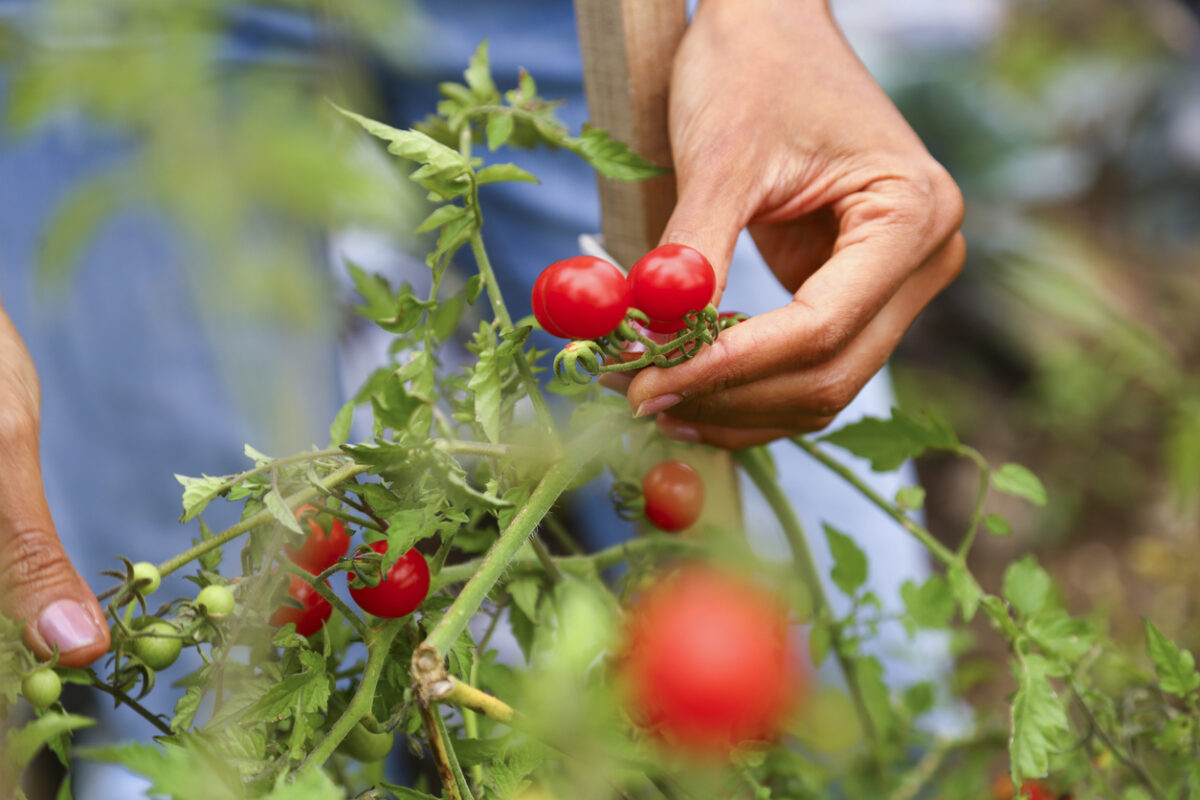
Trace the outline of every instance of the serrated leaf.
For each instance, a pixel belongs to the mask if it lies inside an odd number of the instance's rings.
[[[997,513],[989,513],[983,517],[982,522],[985,529],[992,535],[999,537],[1005,537],[1011,535],[1012,531],[1011,525],[1006,518]]]
[[[355,404],[354,400],[350,400],[340,408],[331,424],[329,433],[331,445],[339,446],[348,442],[352,426]]]
[[[502,396],[502,379],[500,366],[495,351],[490,348],[480,353],[476,364],[468,382],[468,388],[473,394],[475,420],[479,425],[488,441],[498,444],[500,440]]]
[[[476,100],[481,103],[495,102],[499,96],[490,71],[488,52],[488,42],[485,38],[477,47],[469,61],[469,65],[463,74],[466,82]]]
[[[467,211],[465,207],[451,204],[440,206],[427,216],[413,232],[419,234],[424,233],[440,227],[463,216]]]
[[[978,608],[982,596],[978,586],[966,568],[960,564],[955,564],[948,569],[946,576],[949,587],[957,602],[964,621],[971,622]]]
[[[1188,651],[1180,648],[1162,633],[1148,618],[1145,625],[1148,652],[1159,680],[1159,685],[1162,691],[1184,698],[1200,687],[1200,676],[1197,672],[1193,655]]]
[[[380,782],[380,787],[391,793],[399,800],[441,800],[441,798],[408,787],[392,784],[385,782]]]
[[[1091,624],[1085,620],[1073,618],[1062,609],[1049,608],[1028,621],[1027,630],[1029,634],[1043,650],[1052,655],[1072,663],[1083,657],[1094,645],[1096,638],[1096,632]]]
[[[3,771],[9,775],[20,774],[41,748],[52,740],[71,731],[95,725],[95,720],[79,715],[48,712],[20,728],[9,730],[4,739],[4,747],[2,755]]]
[[[1025,467],[1014,463],[1007,463],[991,473],[991,486],[998,491],[1025,499],[1036,506],[1044,506],[1047,501],[1046,491],[1039,478]]]
[[[489,116],[486,128],[488,150],[494,151],[505,144],[512,134],[514,127],[514,119],[511,113],[500,111],[496,111]]]
[[[500,737],[482,739],[472,738],[452,739],[453,748],[461,766],[468,767],[494,760],[512,746],[512,739],[509,735]]]
[[[303,533],[293,511],[289,509],[285,501],[277,488],[273,488],[264,495],[265,507],[279,523],[298,534]]]
[[[1046,659],[1036,654],[1028,654],[1016,662],[1017,691],[1012,704],[1012,735],[1010,743],[1011,768],[1014,781],[1019,784],[1023,779],[1044,777],[1048,773],[1050,756],[1059,751],[1061,740],[1070,732],[1066,712],[1049,679],[1059,675],[1060,671]]]
[[[335,785],[326,773],[318,767],[311,767],[296,773],[289,775],[286,780],[280,780],[271,792],[263,796],[263,800],[345,800],[347,794],[345,790]]]
[[[933,575],[920,585],[910,580],[905,582],[901,588],[901,595],[905,605],[908,619],[913,626],[920,628],[946,628],[957,607],[954,596],[946,579],[939,575]]]
[[[176,703],[174,710],[174,716],[170,723],[171,730],[178,733],[189,729],[193,724],[205,694],[205,687],[201,685],[189,687]]]
[[[824,529],[834,563],[830,576],[839,589],[848,596],[853,596],[854,592],[865,583],[868,573],[867,557],[851,538],[825,523]]]
[[[194,478],[176,474],[175,478],[184,488],[182,499],[184,512],[179,522],[187,522],[194,518],[203,511],[208,504],[219,495],[221,488],[227,480],[224,476],[203,476],[199,478]]]
[[[82,753],[86,759],[122,765],[132,772],[150,780],[151,786],[147,791],[147,795],[165,795],[177,800],[242,800],[241,781],[230,769],[225,760],[208,750],[202,749],[198,740],[190,739],[187,747],[166,743],[161,748],[149,744],[131,743],[107,747],[84,748]]]
[[[540,183],[538,179],[530,173],[514,164],[506,163],[487,166],[477,172],[476,179],[477,184],[482,185],[501,182],[511,182],[509,181]]]
[[[579,137],[567,137],[561,141],[562,146],[587,160],[590,165],[605,177],[623,181],[637,181],[644,180],[668,173],[670,170],[656,166],[631,150],[622,142],[612,139],[607,131],[596,127],[586,126]],[[555,138],[552,132],[543,131],[539,128],[543,135],[550,134],[551,141]]]
[[[909,459],[918,457],[930,449],[956,450],[959,446],[958,439],[950,428],[936,416],[927,413],[920,418],[895,409],[890,419],[868,417],[828,434],[821,439],[869,461],[874,471],[890,471],[896,469]]]
[[[1032,555],[1028,555],[1008,566],[1003,579],[1003,596],[1022,616],[1031,617],[1039,613],[1047,604],[1050,599],[1053,586],[1052,580],[1048,573],[1040,566]]]

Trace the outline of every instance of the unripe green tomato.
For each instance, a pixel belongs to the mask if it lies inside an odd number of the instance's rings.
[[[164,669],[172,665],[180,655],[183,643],[176,628],[165,621],[155,621],[144,627],[132,641],[130,650],[148,667],[155,670]],[[161,634],[147,636],[146,634]]]
[[[360,762],[369,763],[381,760],[392,750],[394,743],[394,733],[372,733],[360,721],[338,746],[338,751]]]
[[[61,678],[50,668],[39,668],[24,678],[21,685],[22,695],[31,705],[40,710],[48,707],[57,701],[61,694],[62,687]]]
[[[142,595],[149,595],[156,591],[161,581],[161,576],[156,566],[148,562],[138,562],[132,566],[133,575],[132,582]]]
[[[195,601],[195,605],[203,611],[208,617],[219,620],[228,616],[234,610],[235,600],[233,594],[228,588],[218,585],[210,585],[201,590]]]

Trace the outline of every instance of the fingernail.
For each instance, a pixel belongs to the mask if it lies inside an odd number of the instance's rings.
[[[683,442],[701,442],[701,437],[700,430],[690,425],[661,417],[658,417],[659,430],[662,435],[670,439]]]
[[[90,614],[81,604],[70,600],[60,600],[53,603],[42,612],[38,622],[38,630],[46,644],[52,648],[57,645],[60,652],[69,652],[92,644],[99,639],[100,634]]]
[[[675,394],[667,394],[648,399],[640,404],[635,412],[634,416],[638,418],[644,417],[659,413],[676,405],[682,400],[682,396]]]

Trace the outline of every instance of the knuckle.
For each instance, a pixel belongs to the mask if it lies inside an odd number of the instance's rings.
[[[827,316],[822,316],[814,327],[804,348],[808,356],[806,360],[811,363],[822,363],[830,360],[840,353],[849,343],[853,336],[852,330],[841,320]]]
[[[847,407],[853,400],[857,393],[855,387],[843,376],[839,375],[822,381],[817,385],[809,395],[808,404],[813,412],[819,417],[827,417],[831,419]]]
[[[797,430],[798,433],[813,433],[821,431],[827,428],[834,420],[836,416],[821,416],[811,417],[804,421]]]
[[[734,339],[737,337],[720,337],[709,347],[708,362],[711,366],[705,382],[710,392],[708,402],[713,404],[712,394],[742,385],[747,382],[750,377],[747,372],[746,365],[749,353],[746,347]]]
[[[17,527],[9,532],[4,541],[3,554],[0,558],[0,590],[7,594],[18,593],[35,585],[40,589],[69,582],[74,573],[71,563],[57,542],[54,534],[41,527],[25,525]]]
[[[930,213],[930,220],[934,234],[939,239],[944,239],[951,236],[961,228],[965,212],[965,207],[962,192],[950,174],[939,163],[933,162],[924,182],[924,190],[927,194]]]

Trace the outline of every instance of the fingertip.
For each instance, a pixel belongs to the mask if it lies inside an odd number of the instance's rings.
[[[57,649],[59,665],[70,667],[83,667],[89,665],[109,650],[111,634],[100,605],[85,587],[80,586],[72,596],[52,598],[41,607],[25,628],[25,641],[41,659],[52,659]],[[80,588],[85,596],[80,596]]]

